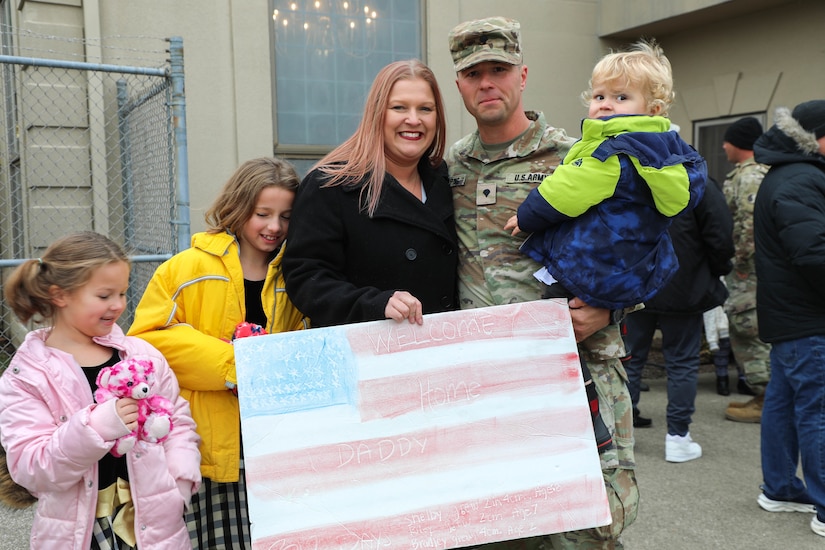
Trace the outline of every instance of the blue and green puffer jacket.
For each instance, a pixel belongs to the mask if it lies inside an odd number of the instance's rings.
[[[696,205],[702,199],[707,177],[706,161],[674,131],[670,131],[670,121],[665,117],[641,115],[618,115],[601,119],[585,119],[582,124],[582,139],[573,146],[561,165],[534,190],[518,209],[518,225],[524,231],[532,234],[521,247],[522,251],[543,265],[571,293],[593,306],[616,309],[632,306],[649,299],[670,280],[678,268],[678,261],[667,233],[672,217]]]

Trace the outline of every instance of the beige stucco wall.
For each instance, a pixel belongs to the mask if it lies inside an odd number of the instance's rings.
[[[601,3],[599,32],[603,34],[610,34],[642,25],[653,23],[722,4],[730,3],[730,0],[669,0],[665,1],[657,0],[610,0]]]
[[[241,162],[249,158],[272,154],[273,146],[271,67],[269,29],[271,18],[266,0],[144,0],[129,2],[94,0],[100,6],[101,36],[131,36],[140,35],[158,37],[179,36],[183,37],[186,87],[186,107],[192,229],[196,231],[203,229],[203,214],[221,186]]]
[[[103,37],[121,35],[182,36],[184,40],[192,231],[203,229],[202,214],[226,179],[240,162],[254,156],[271,154],[273,149],[271,65],[269,27],[271,20],[266,0],[218,0],[207,2],[196,0],[142,0],[138,2],[105,2],[95,0],[100,12],[100,32]],[[577,96],[586,85],[591,63],[601,54],[600,41],[592,34],[598,19],[598,0],[532,2],[528,0],[516,0],[503,9],[500,2],[475,0],[428,0],[425,7],[427,32],[425,58],[437,75],[446,99],[450,142],[472,129],[472,121],[465,112],[454,84],[455,77],[447,45],[447,34],[454,25],[464,20],[492,15],[506,15],[521,20],[524,35],[525,59],[529,69],[526,102],[528,108],[545,110],[555,125],[576,130],[584,110]],[[567,61],[570,57],[586,59],[579,63]]]
[[[592,64],[610,47],[631,41],[634,25],[644,24],[647,32],[661,41],[673,64],[678,96],[672,116],[690,142],[693,120],[763,110],[825,95],[825,53],[820,36],[825,24],[825,3],[821,0],[673,0],[668,2],[627,0],[426,0],[426,60],[436,73],[446,98],[450,142],[472,130],[474,124],[465,111],[457,93],[446,38],[451,27],[464,20],[492,15],[506,15],[521,20],[528,77],[525,107],[544,111],[550,122],[576,136],[584,110],[578,95],[586,86]],[[129,36],[184,37],[192,230],[202,230],[202,213],[231,172],[245,159],[273,153],[272,60],[270,53],[270,14],[267,0],[141,0],[137,2],[84,0],[85,24],[90,34],[101,36],[104,43],[117,36],[120,45]],[[28,0],[18,5],[33,20],[50,10],[66,9],[58,4]],[[757,12],[715,21],[714,14],[731,9]],[[696,24],[696,14],[712,18]],[[101,49],[104,62],[108,62],[106,48]]]
[[[767,110],[769,123],[773,122],[773,112],[777,106],[792,106],[809,99],[825,97],[825,48],[821,37],[825,26],[825,3],[820,0],[801,0],[730,20],[720,21],[665,37],[663,42],[673,66],[678,96],[672,118],[683,127],[683,134],[689,141],[692,136],[691,121]]]
[[[787,3],[793,0],[614,0],[601,0],[598,34],[603,37],[611,36],[629,38],[644,34],[648,35],[655,30],[655,34],[671,34],[687,28],[700,26],[709,22],[728,18],[765,9]]]

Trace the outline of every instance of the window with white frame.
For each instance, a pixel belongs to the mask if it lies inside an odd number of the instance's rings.
[[[365,98],[374,77],[381,68],[393,61],[412,58],[423,59],[423,3],[419,0],[271,0],[272,14],[272,39],[274,51],[276,138],[275,153],[292,161],[302,175],[320,157],[353,134],[362,116]]]

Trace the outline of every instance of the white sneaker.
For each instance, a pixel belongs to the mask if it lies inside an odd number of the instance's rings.
[[[817,513],[814,504],[795,501],[781,501],[772,499],[761,493],[757,499],[759,506],[763,509],[770,512],[790,512]],[[821,524],[824,530],[825,528],[825,524]]]
[[[814,533],[820,536],[825,537],[825,523],[820,521],[816,515],[814,515],[811,521],[811,528]]]
[[[702,457],[702,449],[700,445],[692,440],[689,433],[684,436],[667,434],[666,439],[666,461],[680,463],[696,459]]]

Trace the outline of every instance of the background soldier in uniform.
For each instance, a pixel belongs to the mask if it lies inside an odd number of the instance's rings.
[[[759,339],[756,311],[756,291],[757,281],[754,255],[755,249],[753,233],[753,211],[756,194],[769,167],[754,161],[753,144],[764,131],[756,117],[746,117],[735,122],[728,128],[724,136],[723,147],[729,161],[735,164],[735,168],[727,175],[723,186],[725,195],[734,220],[735,253],[733,271],[725,277],[730,295],[724,306],[728,315],[731,349],[740,369],[739,392],[756,396],[747,402],[731,402],[724,413],[727,419],[740,422],[758,423],[761,419],[765,389],[770,376],[770,346]]]
[[[477,121],[478,129],[453,145],[447,155],[456,212],[460,252],[459,297],[462,308],[482,307],[541,299],[543,289],[532,274],[541,266],[517,250],[521,240],[504,231],[504,225],[533,188],[558,165],[574,141],[562,130],[549,126],[541,112],[523,111],[522,92],[526,83],[527,67],[522,64],[519,23],[501,16],[459,24],[449,34],[449,44],[457,76],[457,84],[466,108]],[[591,307],[575,297],[569,302],[579,348],[591,371],[597,390],[602,418],[612,433],[614,446],[600,455],[602,468],[613,520],[609,526],[499,544],[510,548],[621,548],[620,535],[635,519],[638,507],[638,491],[634,470],[632,414],[626,374],[620,360],[625,354],[618,323],[622,313]]]

